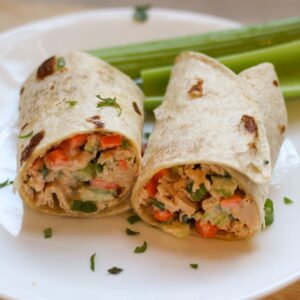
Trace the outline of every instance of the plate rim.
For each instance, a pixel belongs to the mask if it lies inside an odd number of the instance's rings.
[[[72,24],[82,18],[104,16],[109,20],[114,19],[118,20],[121,18],[127,18],[132,15],[134,7],[125,6],[127,7],[109,7],[105,8],[81,10],[76,12],[66,13],[40,19],[17,26],[11,28],[0,32],[0,44],[6,39],[16,35],[24,33],[29,30],[40,31],[49,30],[64,25]],[[233,28],[237,28],[241,26],[241,23],[236,21],[214,15],[186,10],[167,8],[160,8],[152,7],[149,13],[165,18],[175,19],[179,17],[184,19],[188,18],[192,20],[199,18],[202,20],[216,24],[226,24]],[[293,272],[284,278],[276,282],[269,284],[258,290],[243,295],[237,299],[249,299],[266,296],[276,292],[294,283],[300,279],[300,270]],[[4,299],[14,299],[16,295],[10,294],[3,294],[0,290],[0,297]]]

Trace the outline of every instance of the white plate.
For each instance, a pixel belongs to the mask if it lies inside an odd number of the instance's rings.
[[[129,227],[142,232],[136,237],[127,236],[124,231],[127,226],[126,215],[100,220],[67,219],[42,215],[23,206],[18,196],[13,195],[11,186],[0,189],[0,288],[0,294],[21,299],[167,299],[237,299],[262,296],[300,278],[300,242],[298,235],[300,228],[300,193],[296,183],[300,175],[299,153],[300,149],[300,103],[291,100],[288,104],[290,119],[288,133],[274,175],[270,196],[275,202],[275,224],[250,241],[226,242],[193,237],[183,240],[173,238],[141,223]],[[86,49],[194,33],[206,30],[234,27],[239,24],[214,17],[170,10],[151,9],[149,21],[142,25],[132,22],[132,9],[114,9],[80,13],[51,19],[27,25],[0,35],[0,181],[15,177],[15,162],[18,109],[18,91],[23,80],[42,60],[56,53],[77,49]],[[133,250],[145,240],[149,243],[145,254],[134,254]],[[109,275],[107,269],[114,266],[122,267],[125,271],[117,276]],[[53,238],[43,239],[43,228],[53,227]],[[90,270],[89,257],[96,252],[96,272]],[[283,205],[282,196],[288,196],[296,202],[292,206]],[[189,263],[199,263],[199,270],[194,270],[189,267]]]

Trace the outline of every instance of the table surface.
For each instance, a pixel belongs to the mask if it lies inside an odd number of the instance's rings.
[[[187,0],[183,1],[167,0],[153,0],[149,1],[133,0],[112,0],[108,1],[102,0],[0,0],[0,32],[25,23],[47,17],[65,13],[75,12],[86,9],[123,6],[133,6],[137,4],[150,4],[156,7],[163,7],[181,9],[216,15],[226,18],[232,19],[244,23],[249,23],[262,22],[280,18],[298,16],[300,12],[300,0],[253,0],[249,1],[233,0]],[[266,300],[300,299],[300,279],[299,281],[267,297],[262,299]]]

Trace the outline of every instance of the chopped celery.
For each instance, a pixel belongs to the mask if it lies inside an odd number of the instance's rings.
[[[91,163],[89,163],[84,169],[74,172],[73,175],[77,180],[82,181],[88,181],[92,179],[95,175],[95,165]]]

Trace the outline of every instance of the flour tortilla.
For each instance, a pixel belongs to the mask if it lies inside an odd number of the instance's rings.
[[[22,135],[32,131],[33,137],[26,139],[18,139],[18,176],[15,187],[19,192],[22,199],[32,207],[49,214],[69,215],[59,207],[53,209],[36,205],[33,199],[25,191],[23,179],[28,169],[36,158],[44,155],[46,151],[57,145],[64,140],[78,134],[98,132],[121,134],[130,141],[135,153],[137,165],[140,169],[141,155],[141,142],[143,123],[143,93],[131,79],[112,66],[101,60],[81,52],[74,52],[61,56],[65,62],[63,67],[57,68],[59,56],[52,57],[44,63],[28,77],[21,90],[20,103],[20,115],[19,128]],[[118,205],[110,209],[91,215],[78,213],[78,216],[106,216],[122,212],[130,208],[129,195],[125,195]],[[104,98],[116,98],[122,112],[118,117],[118,110],[113,107],[105,107],[97,108],[98,99],[95,95],[100,95]],[[100,125],[90,121],[93,116],[99,116]],[[71,108],[67,101],[76,101],[76,105]]]
[[[143,159],[141,174],[135,186],[132,196],[132,204],[137,213],[148,223],[176,236],[181,236],[181,229],[171,225],[162,225],[153,219],[142,206],[139,195],[145,184],[159,170],[175,166],[202,163],[217,165],[223,167],[255,201],[260,222],[255,231],[259,231],[264,222],[264,202],[268,192],[272,169],[272,164],[276,160],[284,133],[276,129],[278,124],[286,126],[286,112],[282,95],[278,87],[273,85],[273,81],[278,80],[271,64],[265,64],[252,68],[244,72],[239,76],[218,62],[202,54],[191,52],[185,52],[177,58],[163,103],[160,107],[155,110],[156,124]],[[194,86],[200,83],[201,90],[196,97],[192,97],[190,92]],[[256,125],[245,129],[245,121],[250,118]],[[218,237],[224,239],[234,239],[231,234]],[[275,122],[271,117],[275,109],[277,116]]]

